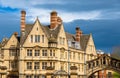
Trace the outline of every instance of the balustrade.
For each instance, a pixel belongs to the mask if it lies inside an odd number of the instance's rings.
[[[93,60],[94,61],[88,61],[87,64],[87,75],[89,75],[93,74],[98,71],[101,70],[107,69],[111,69],[116,71],[116,69],[119,73],[120,71],[120,60],[114,59],[109,56],[101,56],[101,58],[100,56],[98,60],[98,58]]]

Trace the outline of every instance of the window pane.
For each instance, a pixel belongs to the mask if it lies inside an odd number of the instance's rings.
[[[42,77],[42,78],[46,78],[43,74]]]
[[[17,56],[17,50],[13,49],[9,51],[11,52],[9,53],[11,57],[12,56]]]
[[[12,61],[11,64],[11,68],[14,68],[12,69],[17,68],[17,62],[16,61]]]
[[[32,69],[32,62],[27,62],[27,69]]]
[[[37,42],[37,35],[35,35],[35,42]]]
[[[32,76],[31,75],[27,75],[26,78],[32,78]]]
[[[35,50],[35,54],[33,55],[38,56],[40,55],[40,51],[39,50]]]
[[[55,50],[53,50],[53,56],[55,56]]]
[[[47,50],[42,50],[42,56],[47,56]]]
[[[27,56],[32,56],[32,50],[28,49],[27,52]]]
[[[31,42],[33,42],[33,35],[31,35]]]
[[[40,35],[38,35],[38,42],[40,42]]]
[[[34,62],[34,69],[39,69],[39,67],[40,63],[38,62]]]
[[[46,69],[47,65],[47,62],[42,62],[42,69]]]
[[[52,56],[52,50],[50,50],[50,56]]]
[[[42,35],[42,43],[44,43],[44,35]]]
[[[39,78],[39,75],[35,75],[34,78]]]

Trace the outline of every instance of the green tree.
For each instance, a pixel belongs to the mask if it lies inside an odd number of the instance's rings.
[[[120,73],[114,72],[113,74],[113,78],[120,78]]]

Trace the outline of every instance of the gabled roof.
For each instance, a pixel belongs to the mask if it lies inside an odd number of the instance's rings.
[[[82,36],[81,34],[80,41],[80,45],[82,50],[85,50],[90,37],[90,34],[85,35],[87,34],[83,34]],[[66,32],[66,36],[67,40],[75,41],[75,35],[71,34]]]
[[[40,24],[39,20],[37,19],[43,31],[46,35],[50,43],[52,41],[56,42],[57,40],[58,35],[61,28],[61,25],[56,27],[55,29],[50,29],[50,26],[49,25],[45,26]],[[21,37],[20,42],[22,46],[25,41],[27,37],[31,31],[35,23],[33,24],[26,24],[25,29],[25,34],[23,37],[21,34]],[[83,34],[80,38],[80,45],[82,50],[85,50],[90,36],[89,34],[87,35]],[[75,41],[75,35],[73,34],[71,34],[67,32],[65,32],[67,40]],[[35,20],[35,22],[36,22],[36,21]]]
[[[61,26],[58,26],[54,29],[50,29],[50,26],[42,26],[42,27],[46,34],[49,40],[50,37],[57,38],[59,31]]]
[[[20,39],[20,37],[19,36],[15,36],[15,35],[14,32],[9,39],[7,38],[3,38],[2,42],[0,43],[0,47],[4,47],[13,35],[14,35],[16,38],[18,42],[17,47],[19,47]]]
[[[41,25],[38,19],[37,19],[43,31],[46,35],[48,39],[49,40],[52,36],[52,38],[57,39],[58,34],[61,26],[58,26],[54,29],[50,29],[50,26],[49,25],[45,26]],[[25,29],[25,35],[23,36],[22,34],[21,37],[20,42],[22,46],[25,41],[27,37],[31,31],[35,23],[33,24],[26,24]],[[36,22],[36,21],[35,20],[35,22]]]
[[[3,38],[2,42],[0,43],[0,47],[2,47],[7,43],[9,39],[7,38]]]
[[[80,38],[80,44],[82,49],[85,50],[90,37],[90,34],[86,34],[88,35],[82,35]]]

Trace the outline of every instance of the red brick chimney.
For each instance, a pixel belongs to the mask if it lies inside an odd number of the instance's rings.
[[[80,42],[78,41],[80,41],[80,37],[82,34],[82,32],[79,27],[76,27],[76,41]]]
[[[51,25],[50,23],[50,28],[53,29],[57,26],[57,20],[58,16],[57,18],[57,12],[56,11],[52,11],[51,14],[50,21]]]
[[[18,35],[18,32],[14,32],[14,34],[17,38]]]
[[[26,25],[25,21],[26,13],[23,9],[21,12],[21,31],[22,33],[25,32],[25,23]]]

